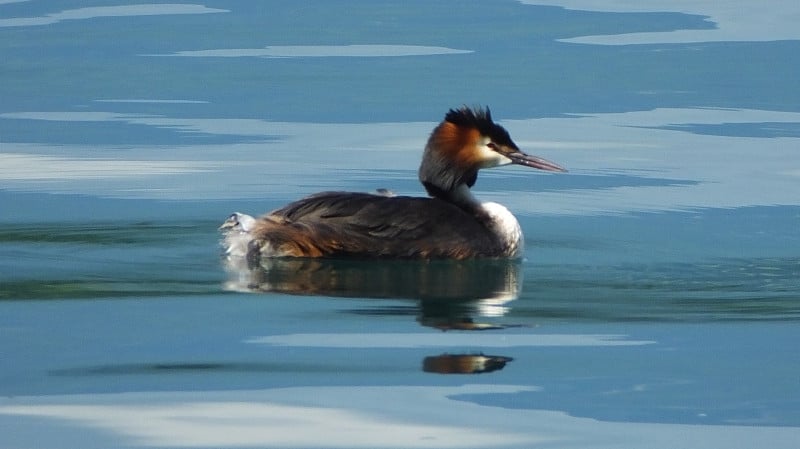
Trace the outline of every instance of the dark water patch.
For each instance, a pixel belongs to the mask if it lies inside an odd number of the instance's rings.
[[[279,373],[302,372],[322,372],[332,369],[327,365],[316,365],[305,363],[276,361],[271,363],[243,362],[173,362],[114,364],[53,370],[48,373],[53,376],[73,377],[147,375],[163,376],[172,374],[179,375],[183,374],[226,373]]]
[[[299,295],[364,298],[407,298],[411,299],[467,301],[498,297],[516,297],[521,269],[519,262],[512,260],[469,260],[461,261],[439,260],[384,260],[301,258],[272,258],[262,259],[259,266],[252,266],[239,258],[225,259],[226,268],[230,275],[229,288],[238,291],[285,293]]]
[[[627,264],[609,267],[586,266],[539,266],[527,272],[522,299],[511,306],[513,316],[522,316],[534,319],[579,321],[626,322],[648,322],[791,321],[800,321],[800,303],[797,298],[800,287],[800,258],[761,258],[724,260],[708,263]]]
[[[511,305],[511,313],[508,319],[524,320],[535,323],[556,322],[572,323],[581,322],[616,323],[702,323],[725,322],[800,322],[800,309],[794,297],[780,298],[755,296],[744,299],[734,300],[721,298],[716,300],[655,299],[644,294],[611,296],[601,292],[597,296],[579,292],[525,300]],[[597,285],[598,291],[606,287],[603,285]]]
[[[525,238],[526,249],[531,248],[535,251],[541,249],[560,249],[583,250],[600,250],[604,248],[608,248],[613,243],[587,239],[581,239],[580,237],[573,238],[551,238],[545,239]]]
[[[800,123],[792,122],[749,122],[743,123],[701,124],[697,123],[667,125],[655,127],[641,127],[644,128],[688,132],[692,134],[732,137],[771,138],[796,138],[800,137]]]
[[[166,244],[170,242],[177,242],[188,238],[193,234],[206,232],[214,227],[213,223],[194,224],[171,224],[148,222],[138,223],[96,223],[82,224],[66,223],[62,224],[0,225],[0,244],[7,243],[63,243],[93,245],[121,245]]]
[[[59,223],[28,225],[0,225],[0,300],[96,298],[151,297],[196,294],[202,295],[221,292],[223,275],[219,263],[221,252],[216,231],[216,222],[190,221],[186,223],[166,222],[117,222],[80,224],[72,223]]]
[[[213,280],[199,280],[179,279],[174,280],[154,279],[146,279],[92,280],[78,279],[74,280],[66,279],[56,280],[36,279],[34,280],[4,280],[0,289],[0,300],[50,300],[73,299],[107,299],[137,297],[163,297],[191,295],[202,295],[219,294],[222,290],[220,282]]]

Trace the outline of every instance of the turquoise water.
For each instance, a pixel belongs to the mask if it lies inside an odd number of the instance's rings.
[[[646,447],[793,448],[800,437],[800,358],[794,348],[800,334],[800,199],[798,33],[791,17],[800,12],[792,2],[673,5],[668,1],[626,5],[565,0],[534,2],[206,2],[195,4],[0,1],[0,445],[7,447]],[[474,192],[482,199],[501,202],[516,214],[526,236],[526,258],[517,262],[445,263],[288,261],[251,271],[221,256],[217,227],[234,210],[256,215],[318,190],[392,191],[422,196],[415,172],[426,137],[448,107],[486,103],[523,149],[569,167],[569,174],[551,176],[508,167],[481,173]]]

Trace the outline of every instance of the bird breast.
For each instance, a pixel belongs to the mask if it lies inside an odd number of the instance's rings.
[[[493,202],[481,202],[480,209],[488,218],[488,225],[503,247],[508,257],[516,258],[522,256],[524,249],[524,237],[519,223],[512,213],[505,207],[500,204]]]

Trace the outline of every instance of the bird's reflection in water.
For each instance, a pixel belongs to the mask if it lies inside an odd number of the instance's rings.
[[[423,360],[423,371],[427,372],[443,374],[476,374],[493,372],[504,368],[507,363],[513,360],[509,357],[478,354],[441,354],[443,355],[426,357]]]
[[[522,280],[520,263],[513,260],[470,260],[466,261],[438,260],[431,261],[322,259],[318,258],[282,258],[264,259],[256,266],[242,258],[229,256],[224,260],[229,276],[225,286],[227,290],[237,291],[360,298],[405,299],[414,300],[414,308],[400,308],[389,306],[371,307],[353,312],[368,315],[404,314],[412,310],[421,325],[442,330],[475,331],[479,330],[502,329],[505,325],[476,322],[476,317],[497,318],[507,314],[509,303],[519,296]],[[424,358],[423,371],[443,373],[483,373],[502,369],[511,358],[478,354],[446,354]]]
[[[243,258],[230,257],[225,260],[229,276],[225,289],[236,291],[261,292],[360,298],[409,299],[418,301],[419,322],[424,325],[441,329],[478,330],[501,328],[503,326],[475,323],[472,316],[501,317],[508,311],[509,303],[519,296],[522,280],[519,262],[511,260],[423,261],[389,260],[385,261],[300,258],[284,258],[266,259],[256,266],[249,265]],[[377,314],[385,312],[375,308]]]

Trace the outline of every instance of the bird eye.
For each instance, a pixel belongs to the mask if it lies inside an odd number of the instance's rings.
[[[490,141],[487,145],[489,148],[495,151],[498,151],[498,147],[495,143]]]

